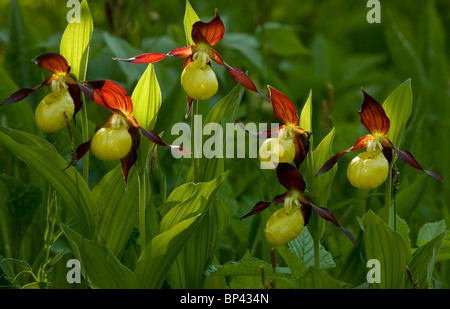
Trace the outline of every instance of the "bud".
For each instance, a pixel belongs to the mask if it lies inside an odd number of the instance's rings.
[[[273,213],[267,222],[265,230],[266,239],[270,244],[275,246],[282,245],[286,244],[300,235],[304,226],[304,219],[303,214],[300,207],[296,207],[291,210],[285,207],[283,207]]]
[[[355,187],[361,189],[373,189],[379,186],[387,179],[389,171],[389,164],[387,160],[381,151],[371,152],[373,151],[367,151],[360,154],[353,159],[348,166],[347,171],[347,176],[351,184]]]
[[[295,157],[295,146],[293,138],[288,139],[276,138],[269,138],[264,141],[260,148],[259,153],[259,160],[260,158],[262,168],[267,169],[275,169],[278,163],[292,163]]]
[[[91,149],[96,157],[102,160],[119,160],[123,158],[130,152],[132,145],[132,138],[128,130],[128,126],[117,127],[111,126],[107,126],[100,129],[95,133],[93,138],[91,142]]]
[[[184,69],[181,76],[181,83],[187,95],[191,98],[195,100],[208,100],[217,93],[218,87],[218,82],[216,76],[214,72],[209,65],[205,65],[201,66],[194,60],[187,65]]]
[[[70,94],[65,88],[60,91],[53,91],[43,98],[36,108],[35,113],[35,120],[37,125],[39,129],[45,132],[56,132],[60,130],[66,126],[66,119],[64,115],[65,111],[69,122],[72,118],[74,113],[75,107],[73,99]]]

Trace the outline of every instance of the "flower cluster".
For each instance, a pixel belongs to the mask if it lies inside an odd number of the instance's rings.
[[[274,246],[284,245],[299,236],[303,229],[308,223],[312,209],[323,219],[331,222],[342,230],[356,246],[356,241],[349,231],[343,228],[328,209],[312,204],[304,194],[306,188],[306,184],[299,170],[300,165],[307,156],[309,147],[309,140],[311,133],[299,127],[299,118],[295,106],[289,98],[284,94],[268,85],[269,93],[275,116],[284,124],[274,130],[258,133],[252,133],[259,137],[269,137],[262,143],[259,153],[259,158],[264,168],[276,169],[277,177],[280,184],[289,191],[277,196],[269,202],[265,201],[258,202],[249,213],[240,218],[242,219],[258,213],[264,210],[273,203],[283,204],[283,207],[275,211],[266,223],[265,233],[267,241]],[[244,126],[240,123],[241,127],[245,130]]]

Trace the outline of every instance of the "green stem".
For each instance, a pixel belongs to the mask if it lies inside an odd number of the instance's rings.
[[[89,139],[88,120],[87,107],[86,107],[84,94],[82,94],[81,97],[82,105],[81,109],[82,127],[82,133],[83,143],[88,141]],[[84,156],[83,161],[83,177],[87,184],[89,183],[89,153],[88,153]]]
[[[390,167],[388,177],[385,184],[385,215],[385,221],[389,226],[390,224],[390,211],[391,201],[392,183],[392,179],[391,175],[392,167]]]
[[[199,166],[200,161],[199,158],[196,158],[196,154],[198,153],[198,149],[196,147],[195,138],[196,134],[195,129],[195,117],[198,113],[198,101],[194,100],[192,103],[191,127],[191,142],[192,160],[194,176],[194,182],[199,182],[200,174],[199,176],[200,171]]]

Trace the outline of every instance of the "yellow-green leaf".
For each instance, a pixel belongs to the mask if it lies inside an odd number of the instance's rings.
[[[192,30],[192,27],[194,23],[200,20],[196,13],[192,7],[189,1],[187,0],[186,3],[185,13],[184,18],[184,26],[188,45],[194,45],[191,34]]]

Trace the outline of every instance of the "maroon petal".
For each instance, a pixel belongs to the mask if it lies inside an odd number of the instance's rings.
[[[361,122],[367,129],[371,134],[379,134],[383,136],[388,132],[390,125],[390,121],[388,117],[387,117],[383,108],[376,100],[369,95],[363,90],[364,95],[364,99],[361,111],[359,112],[361,117]]]
[[[338,227],[342,229],[342,230],[346,235],[353,243],[356,247],[357,243],[353,236],[349,231],[342,227],[329,210],[325,208],[316,206],[311,203],[308,204],[314,209],[319,216],[320,216],[324,219],[331,222]]]
[[[260,94],[266,101],[271,102],[270,99],[258,90],[251,79],[243,72],[240,70],[225,63],[217,52],[217,51],[213,50],[214,55],[215,56],[211,59],[214,60],[217,64],[225,66],[228,72],[235,80],[246,88],[254,92],[256,92]]]
[[[80,110],[82,106],[81,97],[81,91],[78,85],[79,84],[68,84],[68,90],[74,102],[75,108],[74,115]]]
[[[146,130],[143,128],[139,126],[139,128],[143,135],[148,139],[154,143],[158,145],[168,147],[172,149],[174,149],[182,153],[189,154],[191,154],[191,152],[185,150],[181,147],[180,146],[170,145],[164,142],[157,133],[151,130]]]
[[[295,163],[297,168],[299,168],[300,164],[303,162],[306,157],[308,153],[309,145],[309,140],[306,139],[304,135],[296,135],[294,138],[295,153],[294,162]]]
[[[407,151],[403,151],[395,147],[394,148],[401,160],[402,160],[406,163],[412,167],[423,171],[434,178],[442,182],[443,182],[443,180],[440,176],[433,172],[428,171],[422,168],[418,162],[415,159],[411,153]]]
[[[127,156],[121,159],[122,171],[124,176],[126,189],[127,189],[128,181],[128,177],[129,171],[131,168],[135,163],[137,159],[137,150],[139,146],[140,142],[140,136],[139,132],[137,128],[131,126],[128,130],[132,138],[132,146],[130,151]]]
[[[284,128],[286,127],[283,125],[273,130],[268,130],[261,132],[256,133],[250,131],[245,128],[244,124],[236,120],[235,122],[246,132],[252,135],[262,139],[266,139],[272,137],[278,137],[279,131]]]
[[[269,202],[261,201],[256,204],[250,212],[240,218],[242,221],[242,219],[258,213],[266,209],[270,204],[275,203],[284,203],[285,198],[291,194],[292,193],[288,192],[277,196],[271,201]]]
[[[282,185],[288,190],[291,191],[296,190],[302,193],[305,191],[306,185],[302,176],[300,172],[297,168],[292,165],[288,163],[279,163],[276,168],[277,176],[280,183]]]
[[[204,43],[208,43],[211,47],[221,41],[224,36],[225,32],[225,28],[223,23],[216,9],[215,16],[209,22],[205,23],[201,21],[198,21],[193,24],[191,35],[193,40],[195,44]]]
[[[270,97],[275,115],[285,124],[291,124],[295,126],[299,123],[299,120],[295,106],[289,98],[284,94],[270,86],[268,86],[270,93]]]
[[[143,54],[130,58],[126,59],[114,58],[111,59],[115,60],[132,63],[153,63],[158,62],[163,59],[169,56],[167,54],[149,53],[145,53],[147,54]]]
[[[324,173],[330,170],[337,162],[343,154],[366,147],[368,143],[368,141],[373,139],[373,135],[367,135],[358,139],[358,140],[355,144],[355,145],[345,151],[336,154],[326,161],[316,174],[316,177],[320,174]]]
[[[108,108],[116,114],[119,110],[122,114],[128,115],[132,113],[133,107],[131,99],[123,88],[118,84],[112,81],[108,80],[101,80],[97,81],[85,82],[88,87],[86,87],[80,84],[79,85],[82,91],[92,100],[96,103],[100,105]]]
[[[51,52],[47,53],[45,53],[39,56],[38,56],[32,60],[34,62],[40,67],[44,68],[54,73],[65,74],[69,74],[71,69],[67,62],[67,60],[61,55],[57,53]]]
[[[24,99],[31,93],[34,91],[39,89],[44,86],[50,85],[52,80],[54,79],[54,75],[48,77],[43,83],[33,88],[27,88],[21,89],[17,91],[14,93],[4,101],[0,105],[5,105],[13,103],[18,102]]]

